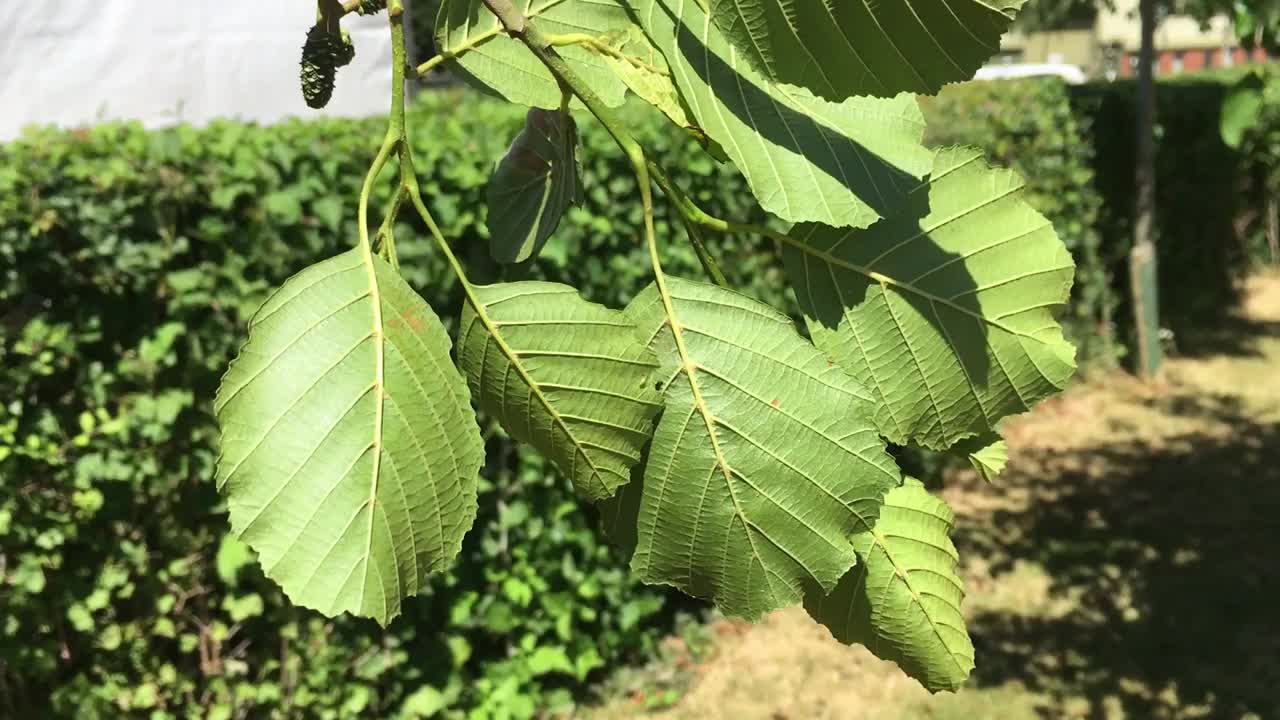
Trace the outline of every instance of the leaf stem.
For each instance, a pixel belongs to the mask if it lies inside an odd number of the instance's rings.
[[[389,125],[383,140],[364,180],[358,202],[358,227],[360,244],[371,248],[368,225],[368,205],[373,186],[399,140],[398,136]]]

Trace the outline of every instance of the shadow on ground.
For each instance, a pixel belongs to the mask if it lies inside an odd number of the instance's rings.
[[[1035,562],[1051,578],[1049,593],[1070,608],[1056,617],[1012,612],[983,612],[969,622],[980,659],[974,680],[976,685],[1002,685],[1014,679],[1052,699],[1044,715],[1057,718],[1068,698],[1087,698],[1086,716],[1127,718],[1280,716],[1280,424],[1260,421],[1238,396],[1171,392],[1146,402],[1154,416],[1202,428],[1196,431],[1145,436],[1120,430],[1116,441],[1068,451],[1027,447],[1004,492],[1021,498],[1018,508],[1000,509],[961,527],[956,537],[962,556],[986,556],[994,576],[1013,568],[1015,561]]]

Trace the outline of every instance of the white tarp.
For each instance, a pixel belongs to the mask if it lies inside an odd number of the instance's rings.
[[[360,116],[386,112],[389,105],[390,43],[385,12],[368,18],[352,15],[342,20],[357,48],[354,63],[339,70],[336,92],[325,111],[313,111],[303,103],[298,83],[300,48],[315,17],[315,0],[181,0],[173,3],[150,0],[0,0],[0,140],[14,138],[25,125],[51,123],[68,127],[87,125],[110,119],[135,119],[152,127],[184,122],[202,124],[214,118],[232,117],[268,123],[289,116],[341,115]]]

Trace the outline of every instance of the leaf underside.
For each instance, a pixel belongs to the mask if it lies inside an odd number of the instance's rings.
[[[655,47],[661,52],[697,126],[721,147],[746,178],[761,207],[787,221],[817,221],[837,227],[866,227],[897,205],[930,169],[930,154],[921,144],[924,122],[914,97],[905,94],[889,99],[858,97],[835,103],[818,98],[802,88],[774,84],[765,79],[735,51],[694,0],[636,0],[631,3],[638,20]]]
[[[949,536],[954,516],[943,501],[931,495],[917,480],[911,479],[886,493],[875,528],[864,527],[852,536],[859,562],[828,595],[815,589],[806,594],[804,605],[812,617],[829,628],[836,639],[847,644],[860,643],[881,659],[893,661],[930,691],[958,689],[974,666],[974,650],[960,610],[965,591],[955,571],[959,556]]]
[[[514,438],[531,444],[572,481],[580,494],[590,500],[605,500],[630,479],[630,474],[653,430],[653,419],[661,406],[661,396],[654,388],[655,355],[643,343],[633,323],[621,312],[583,300],[572,287],[553,283],[528,281],[473,288],[483,308],[464,306],[457,359],[480,406],[493,415]]]
[[[449,0],[442,4],[436,19],[435,32],[438,52],[452,56],[450,62],[469,82],[519,105],[549,109],[559,108],[562,92],[555,78],[521,41],[505,35],[499,21],[480,0]],[[623,5],[615,0],[515,0],[514,5],[528,18],[535,21],[541,31],[554,34],[586,34],[597,37],[624,30],[632,24]],[[572,45],[555,48],[573,71],[590,86],[607,106],[614,107],[623,103],[627,87],[613,73],[603,58],[585,47]]]
[[[892,96],[902,91],[932,95],[946,83],[969,80],[980,66],[999,51],[1000,37],[1009,27],[1022,0],[990,3],[980,0],[881,0],[877,2],[831,2],[827,0],[710,0],[712,20],[750,64],[771,80],[805,87],[824,99],[839,100],[855,95]]]
[[[1065,341],[1052,311],[1067,301],[1074,271],[1072,258],[1047,221],[1021,198],[1022,182],[1014,172],[989,169],[975,150],[956,148],[937,151],[931,178],[888,218],[863,231],[843,231],[815,224],[797,225],[784,245],[784,261],[815,344],[874,392],[877,424],[888,440],[942,450],[963,438],[987,432],[1004,416],[1023,411],[1064,387],[1074,371],[1074,346]]]
[[[623,502],[604,507],[605,524],[633,518],[635,525],[632,568],[643,582],[671,584],[692,595],[711,599],[728,615],[751,619],[801,599],[806,581],[830,590],[856,559],[849,535],[875,519],[882,494],[900,482],[897,469],[870,420],[869,394],[800,337],[788,319],[767,306],[736,293],[706,284],[669,278],[673,317],[669,319],[654,285],[642,292],[625,311],[651,340],[661,364],[665,407],[650,447],[642,487],[627,487],[635,514],[627,513]],[[609,533],[625,542],[630,530],[614,528]]]
[[[487,186],[488,224],[491,254],[497,261],[507,263],[522,262],[536,256],[554,231],[568,207],[579,201],[582,192],[576,157],[577,132],[575,123],[568,111],[531,108],[527,113],[525,125],[496,168]]]
[[[399,613],[401,600],[418,592],[429,574],[443,570],[454,557],[475,516],[477,475],[484,452],[465,383],[449,361],[449,339],[433,310],[382,260],[355,249],[310,267],[289,280],[269,298],[251,321],[248,339],[222,381],[215,403],[223,438],[216,483],[228,500],[233,531],[256,551],[267,574],[279,583],[293,602],[332,615],[345,612],[371,617],[385,625]]]

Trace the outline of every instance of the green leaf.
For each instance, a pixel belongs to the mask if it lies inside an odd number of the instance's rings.
[[[576,157],[577,133],[574,121],[567,111],[532,108],[527,113],[525,125],[496,168],[487,188],[488,224],[491,254],[499,262],[510,263],[521,262],[537,255],[557,226],[567,208],[581,200],[582,190]]]
[[[1220,133],[1224,143],[1230,148],[1239,149],[1246,135],[1257,128],[1264,102],[1264,81],[1255,73],[1249,73],[1240,79],[1230,90],[1223,102],[1220,117]]]
[[[658,290],[651,285],[625,310],[650,337],[664,368],[665,406],[649,451],[635,520],[637,544],[630,564],[643,582],[670,584],[694,596],[712,599],[725,614],[751,619],[801,599],[805,581],[831,590],[856,560],[849,536],[864,524],[874,522],[882,494],[900,482],[897,469],[871,422],[870,395],[802,339],[786,316],[748,297],[709,285],[669,277],[670,315]]]
[[[824,0],[710,0],[712,19],[744,57],[770,80],[806,87],[819,96],[837,101],[855,95],[891,96],[902,91],[933,95],[946,83],[971,79],[978,68],[999,50],[1001,35],[1007,30],[1023,0],[882,0],[878,2],[831,2]]]
[[[696,124],[719,145],[741,171],[764,209],[790,222],[815,221],[841,227],[865,227],[902,202],[902,198],[930,168],[930,153],[921,145],[924,123],[915,98],[905,94],[892,99],[852,98],[839,103],[825,101],[800,88],[772,84],[743,61],[694,0],[636,0],[631,4],[651,42],[661,51]]]
[[[1064,388],[1074,371],[1074,346],[1065,341],[1052,310],[1067,301],[1074,270],[1072,258],[1047,221],[1021,198],[1022,182],[1014,172],[989,169],[975,150],[954,148],[937,152],[932,175],[891,216],[863,231],[846,231],[815,224],[797,225],[784,242],[784,261],[815,344],[875,393],[876,422],[889,441],[943,450],[963,438],[987,432],[1004,416],[1029,409],[1038,401]]]
[[[562,92],[555,78],[521,41],[507,36],[498,20],[480,0],[445,0],[438,13],[435,26],[437,51],[451,58],[451,65],[469,81],[516,104],[547,109],[560,107]],[[615,0],[520,0],[514,4],[546,34],[584,34],[601,37],[632,24],[623,5]],[[623,103],[626,87],[600,56],[583,46],[570,45],[555,48],[573,71],[595,91],[606,105],[613,107]]]
[[[954,516],[944,502],[928,493],[918,481],[910,479],[885,495],[878,522],[860,528],[852,537],[860,561],[829,595],[813,589],[805,597],[804,606],[813,618],[828,627],[836,639],[846,644],[860,643],[882,659],[893,661],[930,691],[958,689],[974,666],[974,650],[959,609],[965,592],[955,570],[959,557],[949,537]]]
[[[594,501],[608,498],[627,480],[653,430],[653,419],[661,406],[661,397],[652,384],[657,361],[625,314],[584,300],[571,287],[554,283],[526,281],[473,288],[481,307],[466,304],[463,311],[457,359],[480,406],[496,418],[515,439],[530,443],[572,481],[579,494]]]
[[[1006,442],[996,432],[992,432],[959,441],[949,452],[966,458],[980,477],[987,483],[994,483],[1007,463],[1008,451]]]
[[[418,592],[429,574],[444,569],[456,554],[476,512],[476,484],[484,450],[464,381],[449,361],[449,338],[431,308],[382,260],[356,249],[312,266],[290,279],[266,301],[250,323],[249,338],[222,381],[215,404],[223,436],[216,483],[228,500],[233,531],[256,551],[267,575],[278,581],[292,601],[331,615],[346,611],[376,619],[384,625],[398,614],[402,599]]]

